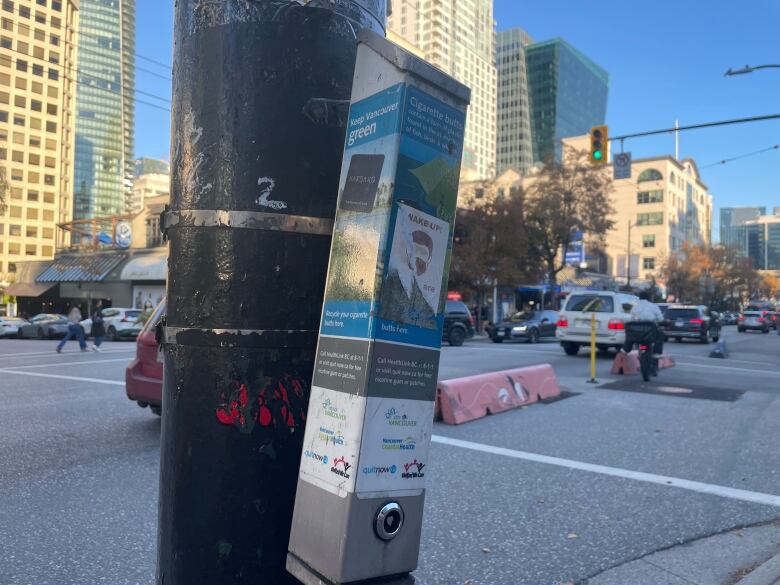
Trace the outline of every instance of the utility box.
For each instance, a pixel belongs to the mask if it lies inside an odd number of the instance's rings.
[[[350,583],[384,576],[408,574],[417,567],[446,296],[469,88],[375,33],[363,30],[358,38],[357,60],[346,136],[330,262],[286,568],[303,583]]]

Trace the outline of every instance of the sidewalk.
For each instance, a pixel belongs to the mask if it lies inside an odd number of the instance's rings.
[[[672,547],[610,569],[582,582],[582,585],[774,585],[780,584],[780,519],[770,523],[731,531]]]

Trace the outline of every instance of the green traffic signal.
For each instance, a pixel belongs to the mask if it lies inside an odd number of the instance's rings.
[[[597,150],[593,152],[593,158],[597,160],[601,160],[602,156],[602,152],[601,150]]]

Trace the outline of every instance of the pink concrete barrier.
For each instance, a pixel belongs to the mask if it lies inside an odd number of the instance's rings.
[[[560,389],[554,372],[550,364],[532,366],[448,380],[440,381],[437,388],[436,411],[442,421],[448,424],[459,424],[501,412],[513,409],[539,401],[559,396]]]
[[[640,373],[638,353],[635,349],[626,355],[622,352],[618,352],[612,365],[611,372],[612,375],[635,375]],[[669,368],[675,365],[674,359],[669,354],[663,354],[658,361],[658,365],[659,369]]]

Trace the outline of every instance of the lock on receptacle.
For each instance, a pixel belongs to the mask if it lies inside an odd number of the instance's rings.
[[[383,540],[390,541],[398,535],[402,527],[404,520],[404,514],[403,510],[399,504],[395,502],[389,502],[382,507],[377,514],[375,521],[375,530],[378,537]]]

